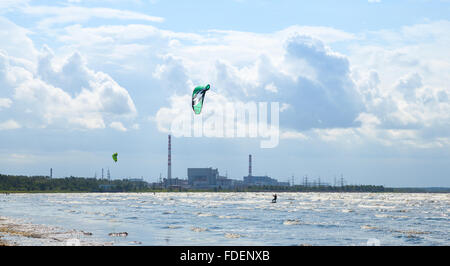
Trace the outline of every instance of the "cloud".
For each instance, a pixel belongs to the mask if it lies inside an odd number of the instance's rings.
[[[371,32],[366,35],[366,42],[371,45],[356,44],[349,49],[349,60],[353,63],[352,72],[352,78],[356,81],[358,89],[362,96],[367,112],[377,117],[381,123],[373,130],[379,140],[389,144],[402,143],[417,147],[438,147],[447,145],[450,138],[450,103],[447,96],[450,92],[448,85],[450,81],[449,76],[442,74],[450,71],[450,55],[447,48],[450,44],[450,38],[443,32],[450,31],[450,21],[436,21],[428,23],[406,26],[399,29]],[[400,140],[403,133],[404,140]]]
[[[30,1],[31,0],[4,0],[0,1],[0,13],[9,12],[15,9],[26,6]]]
[[[276,35],[235,32],[215,32],[214,38],[205,38],[194,44],[178,42],[176,49],[168,51],[172,59],[158,65],[155,73],[168,70],[156,77],[166,81],[179,80],[178,96],[170,98],[170,107],[162,107],[155,118],[156,123],[160,120],[170,121],[171,114],[176,114],[182,98],[189,102],[189,84],[200,84],[211,82],[213,90],[227,101],[277,101],[286,104],[280,119],[285,138],[306,136],[310,141],[317,138],[327,141],[343,141],[350,138],[359,143],[364,140],[389,146],[398,143],[420,148],[440,147],[449,143],[449,89],[441,70],[429,68],[436,65],[446,68],[447,64],[443,60],[447,55],[441,55],[448,43],[445,36],[438,36],[448,25],[445,21],[428,25],[406,27],[401,31],[402,41],[385,38],[386,43],[393,45],[392,49],[386,44],[374,47],[372,43],[366,46],[359,44],[360,38],[373,38],[369,35],[347,36],[346,41],[359,43],[350,49],[349,55],[345,56],[334,51],[322,39],[298,34],[284,35],[285,39],[273,40]],[[433,55],[428,50],[418,53],[428,53],[420,57],[410,51],[418,51],[416,46],[435,47]],[[434,42],[422,43],[422,37],[429,35],[425,29],[433,33]],[[370,34],[386,37],[391,35],[386,32]],[[257,49],[257,45],[267,45],[268,49]],[[410,29],[418,29],[423,34],[418,34]]]
[[[280,136],[281,139],[293,139],[306,140],[309,138],[306,135],[300,132],[292,131],[285,131],[281,133]]]
[[[321,41],[310,37],[297,35],[286,40],[284,46],[279,47],[280,51],[274,51],[281,56],[273,60],[262,52],[255,60],[240,62],[240,67],[224,58],[217,60],[214,64],[209,62],[210,58],[191,58],[187,53],[177,60],[172,58],[165,63],[158,66],[155,72],[157,78],[162,79],[168,83],[177,81],[179,88],[185,88],[178,91],[178,93],[186,93],[183,97],[188,98],[189,94],[188,84],[211,83],[213,91],[228,102],[269,101],[277,101],[283,103],[282,107],[283,115],[281,119],[281,126],[289,130],[307,130],[313,128],[344,127],[355,127],[359,125],[355,120],[360,112],[364,110],[362,101],[354,83],[350,77],[350,71],[348,59],[332,51]],[[304,67],[308,68],[315,74],[309,75],[291,70]],[[178,111],[163,108],[159,110],[172,114]],[[203,78],[197,78],[193,72],[203,73]],[[168,120],[171,115],[164,116],[160,115],[161,119]],[[190,62],[194,61],[201,67],[191,66]],[[171,101],[180,101],[180,97],[172,97]],[[207,72],[202,71],[204,65],[209,65]],[[175,107],[179,105],[172,102],[171,106]],[[279,65],[273,62],[279,61]]]
[[[5,130],[11,130],[21,128],[21,126],[15,121],[10,119],[4,122],[0,122],[0,131]]]
[[[121,122],[111,122],[109,126],[114,129],[119,131],[126,132],[127,130]]]
[[[32,32],[19,26],[0,16],[0,51],[6,52],[10,55],[18,59],[34,60],[36,57],[38,52],[35,49],[32,40],[27,36]]]
[[[167,32],[163,33],[155,27],[149,28],[150,35],[139,35],[137,29],[144,26],[134,25],[130,26],[86,29],[97,33],[113,42],[134,42],[143,40],[150,36],[156,53],[164,56],[151,58],[159,64],[154,65],[153,77],[165,84],[163,94],[176,93],[180,96],[188,96],[194,84],[211,83],[216,92],[230,101],[263,101],[268,99],[290,105],[281,116],[281,126],[292,132],[305,132],[311,129],[344,128],[364,128],[357,116],[362,113],[370,113],[379,119],[379,130],[401,130],[412,127],[419,128],[442,124],[440,140],[445,139],[445,124],[448,118],[443,111],[447,108],[448,88],[439,68],[447,68],[445,57],[446,37],[441,34],[449,25],[445,22],[434,22],[429,24],[404,27],[400,33],[393,34],[383,31],[357,36],[329,28],[293,27],[271,34],[261,34],[231,31],[211,31],[206,35]],[[337,53],[328,46],[337,41],[354,43],[346,57]],[[128,40],[122,39],[115,34],[133,29],[134,37]],[[384,45],[374,46],[377,42],[369,41],[370,45],[359,44],[381,37]],[[417,133],[417,143],[428,134]],[[431,33],[432,41],[421,42]],[[377,134],[382,139],[390,134]],[[434,108],[430,108],[436,100],[439,104]],[[416,45],[423,46],[420,51]],[[429,121],[426,125],[420,121]]]
[[[100,79],[100,73],[86,71],[86,58],[100,66],[113,65],[127,73],[138,73],[158,83],[158,104],[163,104],[153,117],[159,130],[167,129],[167,122],[177,113],[187,111],[176,106],[183,98],[189,99],[193,85],[211,83],[216,98],[226,102],[275,101],[282,103],[280,121],[283,132],[300,133],[312,140],[316,137],[328,141],[339,140],[348,135],[384,142],[395,141],[398,136],[392,132],[405,132],[405,143],[446,143],[448,137],[449,77],[441,74],[450,69],[448,47],[450,41],[446,33],[450,28],[448,20],[407,26],[393,30],[368,31],[357,34],[350,33],[329,27],[293,26],[271,33],[260,33],[214,30],[198,33],[178,32],[160,29],[155,26],[136,24],[87,27],[77,24],[60,28],[55,37],[64,45],[57,51],[72,55],[65,60],[46,51],[41,51],[36,73],[29,67],[23,67],[22,80],[30,73],[46,84],[61,89],[73,100],[83,94],[85,98],[98,97],[90,94],[95,79]],[[87,127],[101,128],[119,120],[108,116],[115,113],[110,111],[106,117],[103,109],[99,112],[93,111],[89,124],[85,118],[78,116],[79,123],[84,120]],[[132,113],[125,94],[117,102],[110,100],[117,113]],[[45,11],[35,9],[36,15],[40,14],[56,18],[55,10]],[[368,125],[362,114],[366,114],[380,123]],[[333,47],[345,47],[345,54],[339,53]],[[97,12],[92,10],[87,19],[97,17]],[[125,15],[119,19],[127,20],[136,14]],[[18,75],[9,74],[5,82]],[[112,17],[122,15],[112,12]],[[58,22],[48,24],[59,26]],[[0,97],[11,98],[8,94]],[[97,82],[104,85],[109,82]]]
[[[0,79],[5,86],[5,91],[9,92],[14,102],[14,109],[10,108],[12,115],[22,120],[22,124],[27,127],[54,127],[78,129],[94,129],[105,128],[106,121],[117,120],[131,121],[137,114],[136,108],[127,90],[119,85],[107,74],[89,69],[86,62],[77,51],[69,57],[60,61],[64,62],[59,67],[54,64],[55,56],[49,48],[44,46],[39,58],[35,72],[16,64],[8,55],[0,53]],[[4,100],[5,104],[10,105],[10,101]]]
[[[3,108],[8,108],[10,107],[12,103],[11,99],[7,98],[0,98],[0,111]]]
[[[120,10],[109,8],[91,8],[75,6],[60,7],[50,6],[28,6],[22,9],[23,13],[28,15],[45,16],[38,24],[38,28],[49,28],[54,25],[61,24],[75,23],[86,22],[94,18],[128,20],[139,20],[151,22],[162,22],[165,20],[161,17],[151,16],[136,12],[124,10]]]
[[[269,83],[271,84],[267,84],[264,88],[265,88],[265,90],[276,93],[277,91],[278,93],[278,89],[273,83]]]

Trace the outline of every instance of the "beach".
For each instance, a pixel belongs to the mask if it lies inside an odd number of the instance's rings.
[[[24,220],[8,217],[0,217],[0,246],[56,246],[79,245],[91,246],[104,245],[108,245],[108,243],[101,243],[88,238],[91,234],[88,232],[73,230],[68,230],[58,227],[39,224],[34,224],[23,221]]]

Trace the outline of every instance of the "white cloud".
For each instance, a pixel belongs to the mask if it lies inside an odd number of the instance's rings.
[[[268,83],[265,87],[264,86],[265,90],[275,93],[278,92],[278,88],[272,83],[271,83],[269,85]]]
[[[119,131],[126,132],[127,130],[121,122],[111,122],[109,126],[114,129]]]
[[[128,20],[139,20],[153,22],[162,22],[165,20],[161,17],[151,16],[136,12],[124,10],[120,10],[109,8],[90,8],[75,6],[60,7],[50,6],[27,6],[21,10],[26,14],[31,15],[43,16],[46,17],[38,23],[38,28],[49,28],[56,24],[62,24],[82,22],[86,22],[93,18],[111,19]]]
[[[21,126],[15,121],[11,119],[4,122],[0,122],[0,131],[5,130],[11,130],[21,128]]]
[[[282,103],[280,108],[280,112],[283,112],[289,109],[290,107],[291,109],[291,105],[286,103]]]
[[[27,36],[32,32],[19,26],[0,16],[0,52],[7,52],[11,56],[17,58],[26,59],[31,61],[36,59],[37,53],[34,47],[32,40]]]
[[[0,13],[11,11],[17,8],[19,8],[25,6],[31,1],[29,0],[1,0],[0,3]]]
[[[198,83],[211,80],[214,89],[229,101],[236,99],[264,99],[279,100],[289,106],[281,118],[282,122],[281,126],[287,128],[283,137],[296,136],[291,132],[296,132],[313,139],[317,137],[326,141],[343,141],[351,139],[360,143],[364,139],[385,145],[403,144],[420,148],[440,147],[449,143],[450,127],[449,91],[447,78],[441,70],[449,67],[445,60],[449,54],[445,52],[450,42],[446,36],[439,36],[449,24],[445,22],[403,28],[400,40],[384,39],[387,43],[382,46],[351,46],[349,57],[345,57],[333,51],[321,41],[315,38],[295,35],[284,40],[285,45],[279,45],[267,35],[249,33],[227,32],[223,39],[216,31],[215,43],[210,39],[193,45],[177,44],[177,51],[169,51],[179,57],[177,74],[166,71],[164,77],[159,74],[158,78],[167,79],[178,76],[181,84]],[[265,54],[263,49],[256,49],[254,43],[261,45],[267,44],[271,53]],[[243,57],[239,53],[248,49],[240,46],[241,39],[243,44],[253,48]],[[358,43],[360,38],[372,38],[368,35],[364,37],[353,38],[349,35],[346,40]],[[387,37],[391,35],[385,31],[371,34]],[[433,42],[421,40],[432,32]],[[158,69],[168,69],[171,64],[159,64]],[[423,52],[416,48],[421,47],[435,47]],[[172,112],[167,108],[161,108],[167,113]],[[277,98],[274,92],[286,98]],[[290,117],[288,110],[295,112]],[[173,98],[171,106],[176,106]],[[396,46],[392,50],[389,45]],[[418,50],[423,56],[417,55]]]
[[[300,132],[294,131],[285,131],[281,133],[280,136],[281,139],[293,139],[306,140],[310,137],[308,137],[304,134]]]
[[[8,108],[10,107],[12,103],[11,99],[7,98],[0,98],[0,111],[3,108]]]
[[[426,143],[448,143],[449,129],[449,114],[450,76],[441,74],[450,71],[450,56],[448,52],[450,23],[446,20],[402,27],[397,30],[370,31],[354,34],[328,27],[292,26],[276,32],[263,34],[247,32],[212,30],[200,33],[177,32],[160,29],[154,26],[137,24],[90,27],[79,25],[70,25],[60,30],[55,38],[65,45],[58,50],[66,54],[76,50],[99,64],[114,64],[124,69],[150,76],[165,85],[164,96],[172,94],[167,107],[162,107],[153,118],[160,130],[168,129],[164,121],[185,110],[176,106],[184,101],[189,102],[190,92],[196,84],[211,83],[214,93],[228,102],[244,101],[277,101],[282,103],[281,126],[285,132],[298,132],[313,140],[314,135],[328,141],[338,140],[349,135],[385,142],[398,140],[401,132],[405,132],[405,143],[414,143],[424,147]],[[87,71],[81,57],[76,54],[66,62],[52,55],[45,55],[40,58],[37,75],[28,67],[22,67],[22,75],[9,73],[8,81],[13,77],[29,80],[29,75],[53,87],[49,91],[60,89],[68,95],[57,98],[62,101],[78,99],[80,104],[96,97],[103,86],[115,87],[114,81],[101,72]],[[137,13],[118,13],[108,9],[103,16],[98,14],[100,10],[92,9],[75,21],[55,13],[59,11],[69,12],[70,8],[63,7],[46,10],[39,8],[26,11],[49,18],[41,21],[43,25],[52,26],[66,22],[83,22],[94,17],[156,21]],[[75,122],[89,128],[101,128],[119,119],[108,116],[115,112],[93,109],[89,112],[90,122],[78,108]],[[124,108],[130,117],[134,113],[125,94],[118,93],[119,101],[112,105]],[[339,54],[332,47],[336,45],[345,46],[346,55]],[[54,117],[43,111],[43,116],[53,122]],[[46,66],[46,58],[51,58],[51,67]],[[83,9],[72,9],[76,14]],[[15,67],[17,73],[21,68]],[[66,73],[77,73],[72,76]]]
[[[115,82],[109,75],[89,69],[80,54],[76,52],[68,58],[62,61],[62,65],[58,67],[54,65],[55,57],[50,48],[44,47],[37,65],[36,73],[17,64],[8,55],[0,53],[0,84],[3,80],[6,91],[10,92],[16,106],[12,114],[18,118],[24,119],[23,124],[27,127],[57,127],[87,129],[105,128],[106,121],[117,120],[131,121],[137,114],[135,106],[127,90]],[[4,104],[10,105],[10,101],[4,100]]]

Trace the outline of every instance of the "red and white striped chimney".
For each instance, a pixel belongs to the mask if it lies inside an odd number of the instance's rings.
[[[168,138],[168,171],[167,178],[170,179],[171,179],[171,135],[169,135]]]

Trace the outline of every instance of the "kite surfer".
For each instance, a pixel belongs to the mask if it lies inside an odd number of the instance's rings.
[[[272,203],[276,203],[277,201],[277,194],[274,194],[273,196]]]

